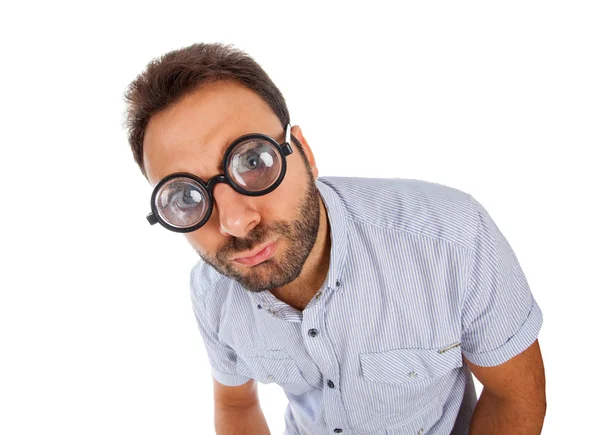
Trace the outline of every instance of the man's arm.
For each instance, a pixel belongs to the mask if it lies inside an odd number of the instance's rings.
[[[464,361],[474,375],[483,384],[483,389],[472,418],[469,435],[540,435],[546,411],[545,374],[538,339],[532,345],[521,353],[502,364],[491,367],[485,367],[474,365],[463,356]]]
[[[260,406],[258,398],[256,382],[252,379],[247,383],[237,386],[227,386],[220,383],[213,378],[214,392],[214,419],[216,435],[271,435],[266,420]]]

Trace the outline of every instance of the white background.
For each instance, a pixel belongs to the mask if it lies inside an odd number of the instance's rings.
[[[213,434],[212,383],[208,363],[189,300],[189,271],[198,258],[182,236],[147,224],[151,188],[135,165],[123,128],[123,91],[152,57],[195,42],[226,42],[245,50],[263,66],[287,99],[293,124],[300,125],[315,155],[321,175],[415,178],[441,183],[469,192],[485,206],[514,249],[545,317],[539,338],[546,366],[548,409],[543,434],[592,433],[597,429],[598,401],[599,203],[600,16],[597,2],[547,1],[378,3],[191,2],[83,3],[33,2],[1,7],[0,177],[2,182],[0,304],[0,434]],[[283,433],[286,398],[278,386],[259,385],[261,404],[273,434]]]

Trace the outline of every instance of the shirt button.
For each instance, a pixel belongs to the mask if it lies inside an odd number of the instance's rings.
[[[261,304],[258,304],[257,307],[258,309],[262,309],[262,308]]]
[[[338,428],[337,428],[332,432],[337,433],[341,433],[343,432],[342,429]]]
[[[336,280],[336,287],[340,287],[341,286],[341,282],[338,280]]]
[[[423,434],[424,430],[422,427],[420,430],[419,428],[418,435],[419,435]]]
[[[409,373],[409,375],[412,379],[413,378],[417,377],[417,373],[413,371]]]
[[[334,383],[330,380],[328,380],[327,384],[329,388],[333,388],[332,389],[335,387]]]
[[[316,292],[315,298],[318,299],[321,297],[322,293],[320,290],[317,294]]]
[[[318,335],[318,333],[317,329],[310,329],[308,332],[309,336],[314,337],[317,335]]]

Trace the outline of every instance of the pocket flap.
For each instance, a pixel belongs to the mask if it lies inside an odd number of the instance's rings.
[[[277,350],[251,349],[253,350],[244,350],[243,353],[238,353],[237,366],[237,372],[244,375],[255,379],[262,383],[270,383],[275,382],[281,384],[306,384],[306,381],[302,375],[295,361],[285,351]]]
[[[460,346],[455,346],[441,352],[437,349],[407,348],[402,348],[370,353],[359,353],[360,363],[364,377],[372,382],[395,383],[415,382],[424,379],[429,379],[441,376],[453,369],[463,365],[462,354]]]

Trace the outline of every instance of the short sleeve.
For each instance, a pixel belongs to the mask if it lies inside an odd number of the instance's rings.
[[[191,296],[193,311],[207,352],[208,358],[212,371],[212,375],[219,383],[230,386],[237,386],[248,382],[251,378],[236,373],[236,366],[237,356],[235,351],[226,344],[220,341],[218,337],[217,330],[211,323],[210,319],[213,318],[205,306],[203,296],[199,297],[197,277],[192,270],[191,281]]]
[[[495,366],[503,363],[527,349],[536,339],[541,328],[543,319],[541,310],[532,294],[521,266],[512,248],[483,206],[471,196],[475,206],[477,226],[472,247],[468,279],[462,305],[462,350],[467,360],[479,366]]]

